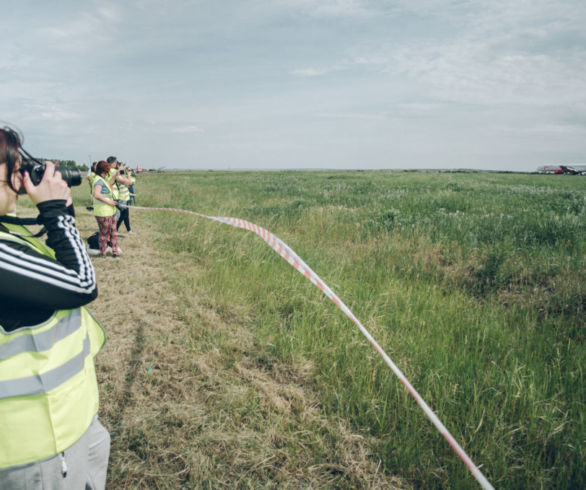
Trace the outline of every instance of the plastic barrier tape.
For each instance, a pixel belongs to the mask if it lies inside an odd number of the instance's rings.
[[[403,374],[347,306],[342,301],[302,259],[286,244],[276,236],[267,230],[253,223],[237,218],[208,216],[192,211],[170,208],[159,208],[131,206],[132,209],[166,211],[189,214],[253,232],[260,236],[269,246],[324,293],[360,330],[388,365],[442,435],[464,463],[479,483],[483,489],[493,489],[493,487],[435,414]]]

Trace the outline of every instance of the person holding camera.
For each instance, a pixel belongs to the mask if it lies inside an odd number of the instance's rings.
[[[96,175],[93,186],[93,211],[99,227],[99,249],[101,257],[105,257],[108,243],[111,245],[113,258],[117,258],[119,254],[116,220],[117,204],[115,200],[113,184],[116,179],[118,171],[114,165],[102,160],[96,165]]]
[[[32,167],[23,164],[20,134],[9,128],[0,128],[0,489],[42,488],[63,489],[104,489],[111,437],[98,420],[98,388],[93,359],[105,343],[105,333],[101,326],[85,308],[98,294],[94,271],[72,214],[73,207],[69,188],[53,164],[46,161],[41,180],[35,185],[31,177]],[[35,238],[14,215],[18,194],[27,194],[39,211],[38,223],[43,225],[47,233],[46,244]]]
[[[136,193],[135,189],[136,179],[136,174],[133,169],[127,167],[127,169],[129,173],[129,177],[131,181],[131,185],[129,187],[130,196],[129,205],[134,205]]]
[[[129,209],[128,207],[130,199],[130,186],[133,184],[129,174],[127,173],[125,164],[122,162],[117,162],[118,173],[115,184],[118,190],[118,208],[120,211],[120,215],[117,221],[117,231],[120,227],[123,222],[124,222],[126,229],[129,234],[133,233],[130,226]]]

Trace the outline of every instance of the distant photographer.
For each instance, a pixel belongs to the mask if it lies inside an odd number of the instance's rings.
[[[129,186],[130,196],[129,205],[134,205],[136,193],[135,187],[136,181],[136,176],[135,172],[131,168],[127,167],[128,177],[129,177],[131,181],[131,185]]]
[[[109,434],[97,419],[98,405],[98,389],[93,359],[105,342],[104,330],[84,307],[97,297],[97,286],[93,268],[73,219],[71,194],[64,177],[79,185],[81,178],[77,173],[63,174],[50,162],[23,165],[20,134],[9,128],[1,128],[0,134],[0,489],[42,488],[61,489],[104,489],[110,444]],[[14,215],[18,194],[27,193],[40,212],[37,222],[43,225],[47,233],[46,244],[35,238]]]
[[[130,188],[132,185],[132,181],[129,174],[126,169],[126,165],[122,162],[117,162],[118,173],[115,184],[118,190],[118,195],[117,199],[120,215],[118,219],[116,228],[119,230],[121,224],[124,222],[126,229],[129,234],[132,234],[129,215],[129,206],[131,197],[130,192]]]
[[[99,161],[96,167],[96,176],[93,182],[93,210],[99,229],[99,249],[101,257],[105,257],[107,248],[109,242],[111,245],[113,258],[119,257],[118,237],[117,235],[116,222],[117,203],[115,198],[114,185],[118,172],[116,166],[105,161]]]

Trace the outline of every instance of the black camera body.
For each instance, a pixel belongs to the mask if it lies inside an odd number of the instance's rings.
[[[23,158],[22,161],[20,171],[22,172],[27,171],[34,185],[38,185],[42,179],[45,171],[46,165],[38,160],[31,158]],[[77,186],[82,183],[82,175],[80,170],[76,168],[62,167],[57,166],[56,170],[60,172],[64,181],[66,182],[69,187]]]

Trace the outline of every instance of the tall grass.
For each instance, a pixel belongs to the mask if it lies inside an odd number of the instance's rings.
[[[138,177],[139,205],[189,209],[212,215],[241,217],[267,228],[288,243],[348,305],[381,344],[496,487],[575,488],[585,487],[584,333],[586,305],[586,180],[578,177],[500,174],[370,172],[175,172]],[[157,246],[179,253],[187,252],[205,271],[200,283],[214,299],[215,306],[249,317],[266,358],[295,363],[311,358],[314,368],[312,382],[320,394],[323,413],[346,416],[357,430],[375,436],[379,443],[375,450],[385,470],[423,487],[471,487],[474,482],[461,462],[356,329],[325,297],[252,234],[184,215],[152,212],[151,219],[167,234]],[[177,287],[190,288],[192,280],[176,270]]]

